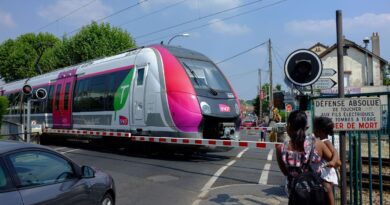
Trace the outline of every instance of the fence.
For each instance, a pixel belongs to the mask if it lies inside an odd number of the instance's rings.
[[[389,144],[390,140],[389,130],[390,126],[390,92],[386,92],[382,93],[377,93],[355,94],[345,95],[346,98],[367,97],[380,97],[382,102],[381,109],[381,129],[377,131],[350,131],[346,132],[347,149],[347,160],[346,165],[347,169],[347,192],[350,194],[347,197],[348,204],[381,204],[379,205],[390,204],[390,148]],[[325,98],[337,98],[334,96],[322,96],[314,98],[311,100]],[[337,135],[333,137],[333,142],[337,141]],[[336,195],[340,192],[336,189],[335,191]],[[311,112],[315,114],[315,109]]]

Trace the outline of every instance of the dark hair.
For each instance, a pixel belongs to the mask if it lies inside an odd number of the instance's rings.
[[[315,117],[313,125],[313,130],[317,130],[322,131],[328,135],[333,135],[333,131],[334,125],[331,118],[325,117]]]
[[[307,128],[307,116],[305,112],[300,110],[296,110],[292,112],[291,113],[288,118],[288,122],[287,122],[289,127],[290,133],[289,133],[292,144],[294,148],[300,150],[304,150],[304,143],[306,136],[305,132]]]

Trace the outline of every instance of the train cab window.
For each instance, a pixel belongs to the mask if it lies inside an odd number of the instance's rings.
[[[57,86],[56,92],[55,105],[55,110],[59,110],[59,101],[61,88],[61,84],[60,84],[58,85]]]
[[[145,68],[141,68],[137,70],[137,86],[141,86],[143,85],[144,77]]]
[[[226,91],[231,92],[230,86],[226,79],[221,72],[212,62],[192,59],[183,58],[179,58],[185,69],[187,74],[190,78],[193,84],[196,89],[209,89],[211,88],[215,90]]]
[[[70,85],[70,81],[69,83],[66,83],[65,91],[64,100],[64,110],[68,110],[68,106],[69,102],[68,103],[69,97]]]

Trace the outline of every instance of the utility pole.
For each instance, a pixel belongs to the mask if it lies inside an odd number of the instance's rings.
[[[259,82],[259,119],[260,123],[262,119],[262,105],[261,96],[262,90],[261,75],[261,69],[258,70]]]
[[[272,106],[270,110],[270,119],[272,115],[273,101],[273,91],[272,87],[273,89],[272,72],[272,54],[271,39],[269,39],[268,45],[269,61],[269,71],[270,83],[269,100],[269,104]]]
[[[342,27],[342,14],[341,10],[337,10],[336,13],[336,21],[337,43],[337,53],[338,75],[338,86],[339,98],[344,98],[344,70],[343,51],[344,41]],[[340,137],[340,159],[342,163],[341,166],[341,205],[346,205],[347,203],[346,196],[347,196],[346,165],[346,134],[344,130],[339,133]]]

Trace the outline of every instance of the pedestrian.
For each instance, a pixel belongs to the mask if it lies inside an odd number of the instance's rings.
[[[329,204],[325,189],[321,190],[320,189],[322,198],[318,197],[308,196],[306,200],[301,198],[298,200],[295,182],[302,177],[302,173],[312,172],[310,173],[320,180],[321,168],[321,160],[324,159],[329,162],[332,156],[331,152],[323,142],[310,135],[305,134],[308,124],[307,115],[302,111],[296,110],[289,115],[287,123],[287,133],[289,136],[290,140],[285,140],[283,144],[276,146],[277,161],[280,169],[287,178],[289,197],[289,205],[293,205],[297,204],[301,205],[306,204],[314,204],[318,205],[323,204]],[[318,186],[322,186],[320,181]],[[321,204],[317,201],[323,202]]]
[[[326,166],[322,166],[321,173],[321,177],[324,181],[323,182],[324,186],[328,189],[328,196],[330,205],[334,205],[334,201],[333,188],[334,185],[338,185],[338,179],[337,174],[335,168],[340,166],[341,164],[337,151],[330,141],[328,137],[333,135],[334,124],[330,118],[326,117],[315,117],[313,125],[313,132],[316,138],[320,139],[327,147],[332,153],[332,159],[328,162],[325,161],[324,164]]]

